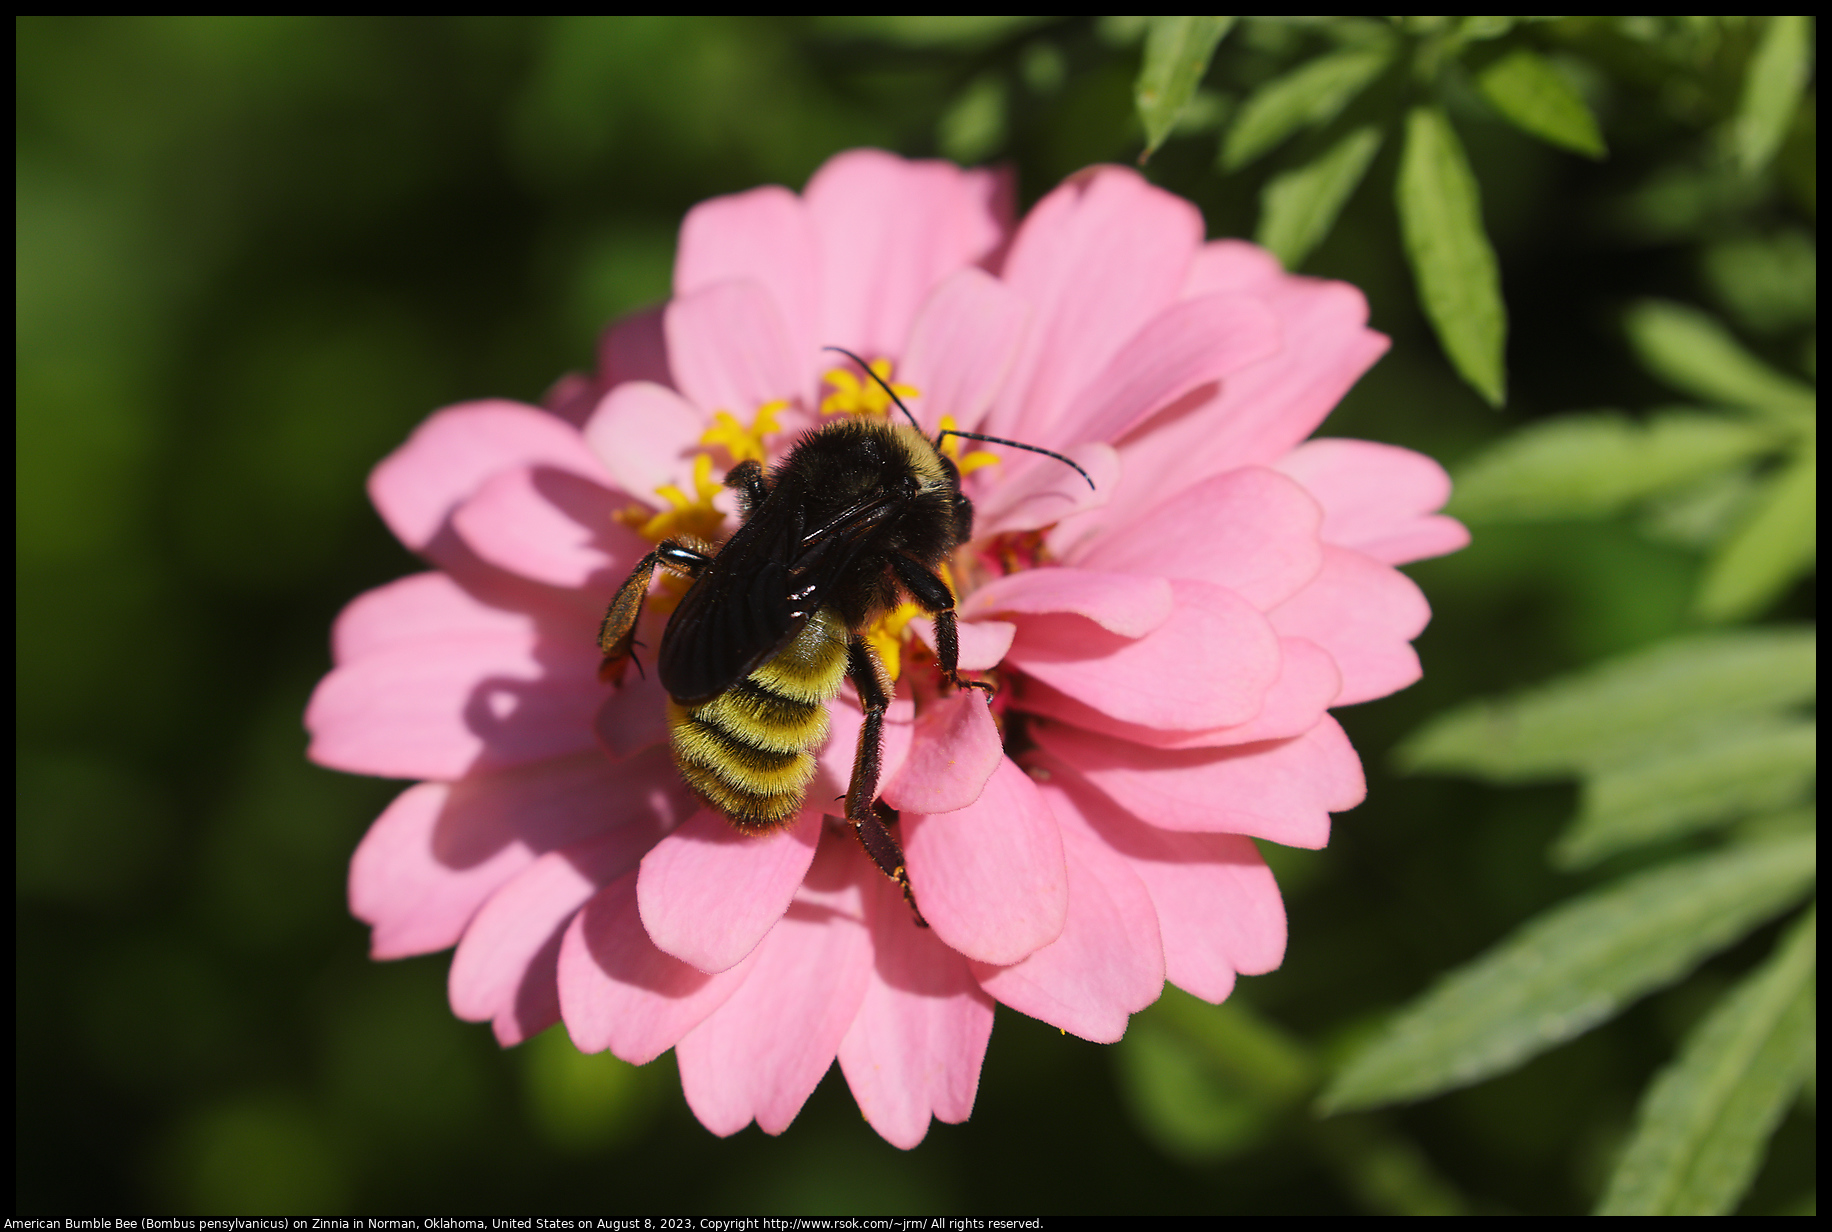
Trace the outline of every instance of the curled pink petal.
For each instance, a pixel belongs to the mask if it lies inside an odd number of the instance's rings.
[[[735,966],[779,920],[811,864],[820,828],[819,813],[806,810],[794,824],[762,835],[743,834],[720,814],[704,809],[663,840],[643,858],[636,888],[643,925],[659,949],[712,974]]]
[[[1282,635],[1306,638],[1327,649],[1342,671],[1343,685],[1335,704],[1351,704],[1387,695],[1416,681],[1422,672],[1411,643],[1429,620],[1429,606],[1415,583],[1395,569],[1343,548],[1325,547],[1323,568],[1313,583],[1271,612],[1270,620]]]
[[[1170,617],[1174,604],[1171,586],[1161,578],[1141,579],[1122,574],[1067,568],[1018,572],[996,580],[978,589],[962,609],[963,616],[1020,613],[1067,613],[1080,616],[1123,638],[1137,639],[1159,628]]]
[[[1358,757],[1337,724],[1327,716],[1312,730],[1293,739],[1223,749],[1163,750],[1121,746],[1109,739],[1049,723],[1034,724],[1032,736],[1050,758],[1046,764],[1056,773],[1071,773],[1089,782],[1124,809],[1148,824],[1165,829],[1242,834],[1303,848],[1319,848],[1327,842],[1330,812],[1352,808],[1366,795]]]
[[[926,433],[936,431],[944,414],[953,417],[957,428],[974,431],[1005,382],[1029,323],[1030,307],[1003,283],[981,270],[971,267],[957,271],[935,288],[919,311],[904,356],[901,376],[922,395],[912,409]]]
[[[993,620],[973,620],[961,619],[957,625],[958,669],[962,671],[983,671],[995,667],[1002,661],[1014,638],[1016,627],[1009,622]],[[937,648],[933,620],[919,618],[912,621],[910,626],[925,645],[934,653]]]
[[[905,761],[895,779],[887,776],[882,798],[894,808],[924,813],[951,812],[974,803],[1003,758],[1001,738],[980,690],[963,689],[927,708],[916,724],[911,743],[915,753]]]
[[[1002,759],[977,800],[965,808],[944,814],[904,814],[902,840],[917,901],[938,938],[967,957],[997,964],[1016,962],[1060,936],[1067,913],[1067,885],[1059,832],[1034,784],[1010,759]]]
[[[1341,675],[1332,657],[1313,643],[1301,638],[1280,638],[1279,643],[1279,675],[1266,692],[1260,711],[1244,723],[1205,730],[1163,729],[1120,720],[1037,679],[1025,679],[1013,703],[1021,709],[1085,729],[1154,748],[1173,749],[1215,747],[1281,739],[1303,734],[1316,724],[1341,690]]]
[[[1102,843],[1084,831],[1066,828],[1062,831],[1071,907],[1065,927],[1057,939],[1013,965],[996,967],[977,962],[971,968],[984,989],[1001,1002],[1059,1028],[1095,1042],[1115,1042],[1123,1035],[1129,1016],[1159,998],[1165,978],[1164,956],[1152,899],[1138,875]]]
[[[1373,442],[1342,439],[1316,439],[1303,443],[1275,463],[1277,469],[1297,480],[1324,505],[1325,517],[1320,536],[1324,542],[1352,549],[1387,564],[1399,564],[1455,551],[1468,544],[1469,535],[1460,522],[1436,513],[1450,497],[1450,477],[1436,461],[1412,451]]]
[[[1281,668],[1277,637],[1267,619],[1232,592],[1203,582],[1180,578],[1170,583],[1177,602],[1168,621],[1142,638],[1128,639],[1099,628],[1079,616],[1043,615],[1022,620],[1007,660],[1031,676],[1123,722],[1145,726],[1200,730],[1248,722],[1258,714]]]

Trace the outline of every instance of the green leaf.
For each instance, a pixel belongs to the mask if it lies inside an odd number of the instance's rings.
[[[1758,812],[1782,808],[1805,798],[1816,775],[1816,724],[1813,720],[1776,715],[1730,721],[1701,729],[1690,739],[1625,763],[1595,771],[1584,783],[1579,818],[1554,848],[1554,861],[1567,869],[1587,865],[1619,851]]]
[[[1283,1115],[1299,1106],[1316,1082],[1316,1066],[1302,1045],[1235,1002],[1213,1007],[1171,986],[1158,1003],[1136,1017],[1115,1052],[1125,1091],[1141,1124],[1170,1153],[1199,1163],[1239,1154],[1261,1143]]]
[[[1532,51],[1522,47],[1506,54],[1482,70],[1475,79],[1478,89],[1503,117],[1524,131],[1547,142],[1592,158],[1602,158],[1607,151],[1598,124],[1584,100],[1549,61]]]
[[[1361,181],[1383,139],[1379,128],[1371,124],[1355,128],[1310,162],[1275,176],[1264,188],[1256,241],[1274,253],[1288,269],[1295,269],[1327,235],[1346,202]]]
[[[973,81],[938,121],[937,142],[942,153],[952,160],[964,164],[973,164],[991,156],[1003,145],[1006,135],[1007,96],[1004,81],[994,73],[986,73]]]
[[[1788,464],[1768,481],[1754,499],[1747,519],[1718,545],[1705,569],[1695,606],[1700,615],[1713,621],[1727,621],[1759,613],[1797,578],[1813,568],[1816,560],[1816,442],[1804,441]]]
[[[1372,45],[1360,45],[1313,59],[1293,71],[1260,87],[1242,106],[1223,144],[1221,163],[1224,171],[1233,171],[1247,165],[1302,128],[1319,126],[1333,119],[1393,62],[1395,44],[1385,37]]]
[[[1455,369],[1492,405],[1499,406],[1505,397],[1504,358],[1506,319],[1495,255],[1483,229],[1477,184],[1456,134],[1441,109],[1422,106],[1410,110],[1396,189],[1396,199],[1406,252],[1418,287],[1421,304]]]
[[[1816,1045],[1816,911],[1808,911],[1788,932],[1766,964],[1742,981],[1690,1032],[1676,1060],[1654,1079],[1642,1103],[1637,1125],[1596,1213],[1609,1215],[1707,1215],[1731,1213],[1753,1179],[1764,1148],[1813,1061]]]
[[[1643,424],[1615,412],[1567,414],[1530,423],[1459,467],[1449,513],[1474,521],[1526,520],[1608,516],[1643,498],[1690,484],[1775,448],[1783,442],[1773,431],[1741,419],[1683,408],[1651,414]]]
[[[1750,61],[1732,137],[1738,162],[1745,175],[1753,175],[1765,168],[1781,145],[1807,84],[1811,48],[1808,21],[1805,15],[1781,15],[1769,17],[1760,42]]]
[[[1135,102],[1148,138],[1141,161],[1155,151],[1171,133],[1182,111],[1190,101],[1208,67],[1216,47],[1237,18],[1233,16],[1160,16],[1151,18],[1141,68],[1135,88]]]
[[[1808,834],[1725,849],[1662,867],[1565,903],[1531,922],[1399,1012],[1386,1029],[1339,1074],[1320,1100],[1325,1111],[1341,1111],[1425,1097],[1502,1073],[1606,1020],[1631,1000],[1676,978],[1797,899],[1814,881],[1816,837]]]
[[[1676,388],[1707,401],[1756,410],[1798,431],[1811,428],[1816,407],[1815,391],[1774,370],[1746,350],[1716,319],[1686,304],[1648,299],[1631,308],[1625,322],[1630,343],[1649,372]]]
[[[1464,773],[1500,781],[1519,781],[1577,773],[1626,763],[1645,751],[1669,747],[1691,731],[1805,702],[1816,695],[1816,631],[1809,626],[1780,626],[1677,638],[1508,697],[1479,701],[1438,716],[1401,744],[1394,758],[1404,770]]]

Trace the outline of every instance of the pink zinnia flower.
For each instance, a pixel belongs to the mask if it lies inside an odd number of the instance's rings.
[[[774,186],[704,203],[685,219],[670,304],[607,331],[598,376],[561,382],[548,409],[491,400],[442,410],[374,471],[369,490],[391,529],[437,568],[359,596],[336,622],[334,662],[306,714],[316,761],[344,770],[418,780],[376,822],[353,858],[350,898],[382,959],[458,946],[449,977],[452,1007],[512,1045],[562,1019],[576,1044],[642,1064],[674,1047],[689,1105],[714,1133],[786,1128],[836,1056],[867,1120],[899,1147],[969,1115],[997,1001],[1090,1040],[1113,1041],[1168,980],[1212,1003],[1281,961],[1286,929],[1279,893],[1252,839],[1315,849],[1364,791],[1360,762],[1327,708],[1377,698],[1413,682],[1427,602],[1393,565],[1460,548],[1466,532],[1439,509],[1449,481],[1431,460],[1385,444],[1305,439],[1384,347],[1353,287],[1287,275],[1270,255],[1241,241],[1206,242],[1198,210],[1125,169],[1094,168],[1052,192],[1013,230],[999,176],[857,150],[826,163],[800,197]],[[1059,451],[1086,467],[1097,489],[1053,459],[964,441],[976,536],[950,563],[961,612],[961,668],[997,682],[997,698],[940,688],[926,620],[895,611],[870,633],[900,670],[881,775],[928,931],[843,829],[822,820],[845,789],[861,719],[855,696],[843,691],[806,809],[791,827],[753,839],[692,799],[671,762],[656,674],[601,683],[595,631],[609,597],[656,538],[683,528],[713,539],[731,505],[714,476],[744,455],[775,461],[832,399],[856,410],[885,402],[822,346],[841,345],[883,365],[931,436],[942,422]],[[667,591],[657,587],[639,635],[657,646]]]

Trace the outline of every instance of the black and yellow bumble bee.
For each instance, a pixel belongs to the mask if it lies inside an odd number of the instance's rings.
[[[894,685],[862,633],[904,593],[933,617],[940,671],[954,687],[993,688],[960,676],[954,596],[936,569],[972,535],[973,511],[955,464],[939,448],[947,434],[994,442],[1057,457],[1091,480],[1072,460],[1036,447],[947,428],[930,441],[892,390],[857,355],[828,347],[848,356],[889,393],[910,424],[848,417],[801,435],[785,459],[767,474],[757,461],[740,461],[723,479],[738,495],[744,520],[720,548],[664,538],[638,563],[610,604],[600,629],[603,679],[618,679],[635,648],[635,625],[657,566],[693,579],[666,626],[657,655],[675,761],[690,788],[743,832],[762,833],[790,823],[800,811],[828,731],[830,702],[850,677],[865,714],[844,812],[869,858],[915,903],[900,846],[884,824],[896,815],[877,798],[884,717]]]

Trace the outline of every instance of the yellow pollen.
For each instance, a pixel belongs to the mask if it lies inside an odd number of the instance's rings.
[[[955,461],[959,472],[963,477],[986,466],[1000,463],[1002,459],[988,450],[976,449],[962,457],[961,452],[961,436],[944,436],[940,447],[943,454]],[[943,433],[958,426],[951,415],[943,415],[938,429]]]
[[[886,415],[893,403],[883,387],[874,381],[861,381],[851,370],[841,367],[825,373],[824,380],[835,389],[822,400],[820,410],[823,415],[843,413]],[[917,388],[891,381],[892,366],[889,360],[877,359],[870,362],[870,370],[888,385],[906,404],[921,396]]]
[[[702,445],[725,447],[734,464],[748,460],[764,463],[768,459],[763,443],[763,437],[780,429],[775,417],[790,404],[780,399],[765,404],[759,408],[749,428],[744,427],[731,413],[722,410],[715,412],[714,425],[706,430],[699,440]]]
[[[723,514],[712,505],[712,500],[722,489],[722,485],[711,480],[712,459],[708,453],[695,456],[692,480],[696,495],[691,498],[676,485],[665,485],[655,490],[669,506],[658,513],[644,505],[632,505],[614,515],[615,520],[634,529],[651,542],[682,534],[704,540],[716,539],[724,519]]]

